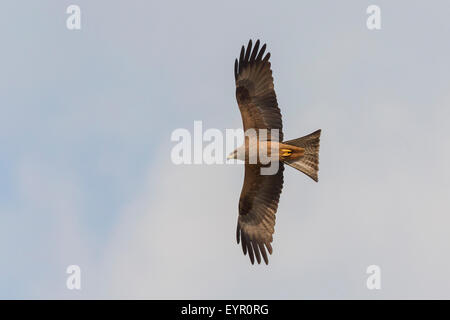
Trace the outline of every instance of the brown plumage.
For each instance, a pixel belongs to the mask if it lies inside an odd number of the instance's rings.
[[[267,252],[272,255],[272,243],[275,223],[275,217],[281,192],[283,187],[283,172],[285,163],[303,172],[317,182],[319,142],[320,144],[320,130],[302,138],[279,143],[279,141],[283,141],[282,120],[274,88],[271,66],[269,61],[270,53],[264,55],[266,48],[266,43],[259,49],[260,43],[259,39],[252,48],[252,41],[250,40],[246,49],[242,46],[239,59],[235,61],[234,70],[236,86],[236,96],[243,122],[244,132],[254,128],[258,137],[258,149],[262,142],[276,144],[279,151],[278,161],[280,161],[278,171],[272,175],[261,175],[262,163],[250,164],[244,157],[245,165],[245,176],[239,203],[239,214],[237,226],[237,242],[241,243],[244,254],[248,253],[252,264],[256,261],[261,264],[261,258],[268,265],[268,257]],[[278,129],[278,134],[273,136],[269,133],[265,139],[260,139],[258,129]],[[231,156],[237,158],[236,150]],[[247,149],[248,139],[246,145]]]

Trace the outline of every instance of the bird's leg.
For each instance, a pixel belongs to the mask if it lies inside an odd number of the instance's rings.
[[[291,156],[292,152],[292,151],[293,150],[289,149],[282,148],[281,151],[282,155],[281,153],[282,157],[287,157]]]
[[[286,144],[281,144],[280,147],[279,152],[279,156],[281,160],[290,160],[298,158],[304,155],[305,151],[305,149],[300,147],[295,146]]]

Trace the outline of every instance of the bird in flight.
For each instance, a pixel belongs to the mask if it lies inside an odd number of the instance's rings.
[[[252,264],[256,261],[260,264],[262,259],[268,264],[267,250],[271,255],[276,212],[283,185],[283,179],[284,163],[304,173],[317,182],[318,178],[319,152],[321,129],[303,137],[283,142],[282,119],[274,88],[269,52],[265,56],[266,44],[261,47],[258,39],[253,48],[251,39],[246,48],[242,46],[239,59],[235,60],[234,70],[236,89],[236,98],[242,118],[245,133],[251,130],[256,131],[257,140],[245,137],[244,144],[230,154],[227,159],[237,159],[245,161],[245,174],[239,202],[239,212],[236,235],[238,244],[241,243],[244,255],[248,254]],[[261,168],[269,166],[257,157],[255,161],[251,161],[251,150],[270,150],[270,161],[278,161],[278,170],[273,174],[262,174]],[[274,135],[267,133],[267,131],[279,133]],[[266,129],[266,134],[258,134]]]

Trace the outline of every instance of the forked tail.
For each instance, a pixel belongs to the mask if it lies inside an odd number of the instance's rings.
[[[320,129],[306,136],[296,139],[283,142],[285,144],[300,147],[305,149],[304,155],[298,158],[292,159],[290,160],[288,159],[282,161],[295,169],[299,170],[307,175],[317,182],[318,181],[319,161],[319,155],[320,139],[321,129]]]

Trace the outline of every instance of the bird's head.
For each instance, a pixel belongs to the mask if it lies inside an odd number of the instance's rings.
[[[246,146],[242,145],[232,152],[227,156],[227,160],[234,159],[242,160],[245,161],[245,147]]]
[[[227,160],[236,159],[237,159],[237,149],[236,149],[227,156]]]

